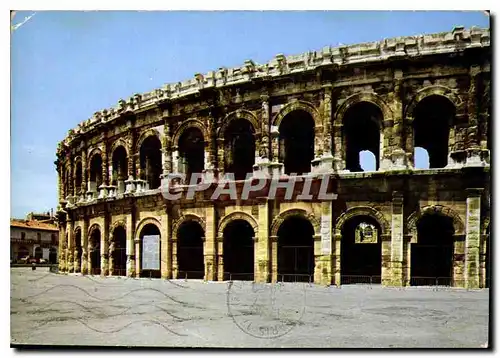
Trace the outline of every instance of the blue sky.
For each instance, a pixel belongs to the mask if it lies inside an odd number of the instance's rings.
[[[136,93],[146,92],[163,85],[192,78],[195,73],[203,73],[223,67],[240,66],[247,58],[263,64],[279,53],[290,55],[337,45],[379,40],[385,38],[451,30],[455,25],[489,27],[489,18],[482,12],[381,12],[377,11],[357,12],[339,11],[289,12],[59,12],[39,12],[11,34],[11,216],[23,218],[28,211],[47,211],[57,207],[57,176],[54,164],[57,143],[64,138],[68,130],[92,116],[95,111],[114,106],[120,98],[127,98]],[[18,12],[12,22],[17,24],[34,12]]]

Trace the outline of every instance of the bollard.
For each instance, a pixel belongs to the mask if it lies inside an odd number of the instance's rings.
[[[32,269],[33,271],[36,270],[36,263],[32,263]]]

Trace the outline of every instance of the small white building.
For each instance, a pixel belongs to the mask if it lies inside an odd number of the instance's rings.
[[[58,235],[59,231],[54,219],[49,213],[45,214],[39,214],[29,213],[26,219],[11,219],[11,242],[10,257],[13,263],[27,256],[46,259],[49,263],[58,263],[57,255],[58,249]]]

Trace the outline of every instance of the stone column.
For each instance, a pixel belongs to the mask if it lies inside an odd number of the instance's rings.
[[[108,274],[109,276],[113,276],[114,274],[114,259],[115,243],[113,239],[110,239],[110,241],[108,251]]]
[[[177,254],[177,239],[176,237],[172,237],[171,248],[172,246],[172,253],[171,257],[172,267],[172,276],[174,279],[183,278],[185,277],[179,277],[178,261]]]
[[[140,277],[141,267],[141,249],[140,245],[141,241],[140,238],[135,238],[134,242],[135,244],[135,274],[138,279]]]
[[[134,227],[132,219],[132,214],[128,214],[126,217],[126,253],[127,257],[126,272],[126,277],[135,277],[135,249],[134,238],[133,233],[134,235],[133,229]]]
[[[342,237],[340,232],[336,232],[333,237],[333,247],[332,268],[333,284],[337,286],[341,286],[341,243]]]
[[[92,244],[90,240],[88,241],[87,252],[87,258],[88,274],[92,275],[94,267],[92,265],[92,256],[93,250],[95,250],[96,249],[92,247]]]
[[[217,267],[217,276],[218,276],[217,280],[220,281],[224,281],[224,271],[223,242],[223,237],[219,235],[216,239],[217,245],[217,260],[218,258]]]
[[[109,272],[108,256],[109,250],[108,252],[109,238],[109,220],[107,216],[108,215],[105,215],[104,220],[103,231],[101,234],[101,241],[100,245],[101,253],[101,276],[107,276]]]
[[[218,176],[219,180],[223,178],[225,171],[225,158],[224,139],[222,138],[217,138],[216,143],[217,141],[217,154],[218,172]]]
[[[70,220],[67,221],[68,239],[66,253],[67,272],[74,272],[74,239],[73,234],[74,236],[73,227],[73,222]]]
[[[135,157],[134,153],[135,141],[135,134],[133,129],[130,129],[127,140],[127,173],[128,177],[126,181],[125,180],[126,189],[125,193],[127,194],[131,193],[135,191]]]
[[[161,235],[160,239],[161,241],[160,262],[161,278],[167,279],[172,277],[172,259],[171,236],[170,223],[168,214],[164,212],[161,217]]]
[[[86,217],[83,222],[82,235],[82,252],[81,273],[84,275],[88,274],[88,256],[87,256],[89,252],[88,247],[88,220]]]
[[[388,253],[382,252],[382,266],[385,260],[389,261],[389,270],[387,277],[382,277],[382,282],[384,285],[388,285],[400,287],[404,285],[403,268],[403,263],[404,259],[403,255],[404,235],[404,215],[403,211],[404,205],[404,200],[403,193],[394,191],[392,195],[392,210],[391,231],[390,252]],[[389,256],[389,260],[386,257],[387,254]]]
[[[209,281],[213,281],[217,280],[217,255],[216,257],[217,250],[216,233],[217,229],[216,224],[215,210],[214,206],[211,205],[206,208],[205,214],[206,222],[204,248],[205,277],[205,280]]]
[[[58,270],[62,272],[66,271],[65,270],[65,254],[64,243],[66,239],[66,235],[65,224],[61,222],[59,222],[59,230],[58,255]]]
[[[271,282],[275,284],[278,280],[278,236],[269,236],[269,238],[271,242]]]
[[[333,159],[333,168],[335,172],[340,172],[345,170],[346,164],[344,149],[343,143],[342,128],[343,128],[342,123],[334,123],[332,127],[333,147],[334,148],[333,153],[334,158]]]
[[[87,190],[87,182],[88,178],[87,177],[88,173],[87,168],[87,151],[85,147],[82,151],[81,155],[82,159],[82,179],[80,191],[81,191],[81,201],[84,201],[85,197],[85,194]]]
[[[333,200],[326,200],[321,203],[321,217],[319,237],[319,251],[317,260],[317,270],[315,270],[315,282],[324,285],[330,285],[332,282],[332,265],[333,261],[332,250],[332,242],[333,222],[332,218],[333,212]]]
[[[477,100],[478,96],[477,89],[479,85],[481,71],[480,66],[471,66],[470,71],[470,84],[468,96],[467,110],[469,118],[469,125],[467,129],[467,146],[466,153],[467,151],[466,166],[483,166],[486,164],[481,155],[480,135],[479,131],[478,108]]]
[[[479,259],[480,237],[481,194],[483,189],[475,188],[469,188],[467,191],[467,196],[466,203],[467,207],[466,228],[465,268],[466,288],[479,288],[479,270],[480,266]]]
[[[98,188],[99,192],[98,198],[106,198],[108,193],[109,177],[108,153],[108,148],[107,139],[105,135],[104,140],[102,154],[102,185]]]
[[[321,243],[322,245],[321,238],[321,234],[317,233],[313,235],[314,249],[314,261],[313,278],[313,282],[318,283],[322,282],[322,276],[323,276],[321,271],[322,263],[322,256],[321,254],[322,250]]]
[[[270,282],[270,252],[271,250],[269,238],[269,204],[267,198],[259,199],[258,210],[258,233],[255,234],[258,238],[255,242],[254,250],[255,254],[254,266],[255,276],[254,278],[255,282],[262,283]]]
[[[405,128],[405,124],[403,120],[402,86],[402,78],[403,74],[401,70],[396,70],[394,76],[394,91],[391,96],[393,100],[392,101],[391,108],[394,116],[392,119],[384,118],[387,127],[393,127],[385,131],[384,156],[380,158],[381,169],[385,170],[390,169],[399,170],[408,168],[407,161],[408,156],[406,152],[408,149],[403,140]],[[413,158],[413,145],[411,145],[411,155]],[[406,124],[406,125],[412,130],[412,124]]]

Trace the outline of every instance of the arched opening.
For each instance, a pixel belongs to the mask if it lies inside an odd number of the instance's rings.
[[[286,115],[281,122],[279,128],[279,159],[284,165],[284,170],[286,174],[296,173],[299,175],[311,172],[311,162],[314,158],[314,149],[315,125],[314,120],[310,114],[303,110],[295,110]]]
[[[17,258],[19,260],[24,258],[30,255],[28,250],[25,246],[21,246],[20,248],[19,246]]]
[[[359,152],[359,158],[361,169],[361,170],[366,172],[371,171],[376,171],[377,169],[377,163],[375,154],[370,151],[364,150]]]
[[[382,112],[378,106],[369,102],[360,102],[351,106],[346,112],[343,119],[343,127],[342,131],[343,137],[344,147],[346,151],[346,169],[352,172],[359,172],[363,170],[360,164],[360,160],[359,153],[364,150],[369,151],[375,155],[376,161],[376,170],[378,170],[380,165],[380,148],[381,130],[383,118]]]
[[[178,273],[178,278],[185,278],[204,279],[204,265],[203,246],[204,232],[202,227],[198,222],[190,220],[183,223],[180,226],[177,233],[177,251]]]
[[[140,178],[146,181],[147,189],[156,189],[160,187],[161,183],[162,165],[161,161],[162,157],[161,148],[161,143],[157,136],[151,135],[144,140],[140,149],[140,161],[141,173]]]
[[[381,231],[379,223],[373,217],[365,215],[358,215],[347,220],[342,227],[341,256],[341,284],[374,283],[381,283],[381,278]]]
[[[203,135],[200,129],[195,127],[190,127],[183,132],[179,139],[179,171],[186,174],[186,181],[189,185],[192,173],[202,173],[204,169],[204,142]]]
[[[75,259],[78,263],[78,266],[75,265],[74,270],[76,272],[80,272],[82,259],[82,255],[83,249],[82,251],[81,229],[80,231],[79,229],[75,231],[75,245],[76,255]]]
[[[90,274],[95,275],[99,275],[101,272],[101,235],[100,230],[96,228],[92,232],[89,239],[90,247],[90,259],[91,267]]]
[[[426,214],[421,217],[417,223],[417,239],[418,243],[411,244],[411,278],[410,285],[416,286],[429,285],[451,285],[452,281],[453,253],[453,237],[454,233],[453,218],[438,214]]]
[[[90,191],[95,194],[97,193],[98,189],[102,184],[102,159],[100,154],[96,154],[91,158],[90,165],[89,187],[89,191]]]
[[[82,188],[82,165],[81,161],[77,161],[76,165],[75,174],[75,195],[79,196],[85,193],[83,193],[84,188]]]
[[[57,262],[57,249],[54,247],[50,247],[49,252],[49,263],[52,264],[56,264]]]
[[[39,260],[43,258],[43,251],[41,247],[39,246],[38,245],[35,249],[34,253],[35,259]]]
[[[117,193],[123,193],[125,190],[125,181],[127,178],[127,153],[124,147],[120,145],[113,151],[112,158],[112,173],[111,184],[117,187]]]
[[[314,282],[314,241],[313,237],[314,233],[314,229],[311,223],[306,219],[300,216],[293,216],[284,220],[277,232],[278,240],[278,280],[291,282]]]
[[[424,148],[420,147],[415,147],[414,154],[414,168],[417,169],[428,169],[430,168],[430,164],[428,151]]]
[[[253,238],[255,234],[251,225],[246,220],[238,219],[229,223],[225,228],[223,232],[223,245],[224,267],[224,280],[254,280],[254,242]]]
[[[254,136],[255,130],[250,122],[243,118],[238,118],[231,121],[224,133],[225,157],[225,173],[233,173],[236,180],[242,180],[246,179],[247,174],[253,172],[253,166],[255,162],[255,141]]]
[[[140,235],[140,239],[141,246],[140,250],[141,256],[141,266],[140,277],[161,278],[160,265],[160,260],[161,236],[159,228],[154,224],[150,223],[145,225],[141,231]]]
[[[112,253],[113,261],[113,275],[118,276],[126,276],[126,264],[127,260],[126,251],[126,229],[122,226],[118,226],[113,230],[112,239],[114,245],[114,249]]]
[[[442,168],[446,166],[448,161],[448,152],[449,130],[454,121],[455,113],[455,108],[451,101],[445,97],[438,95],[432,95],[425,98],[418,103],[415,109],[414,116],[414,147],[421,147],[427,150],[429,157],[429,168]]]

